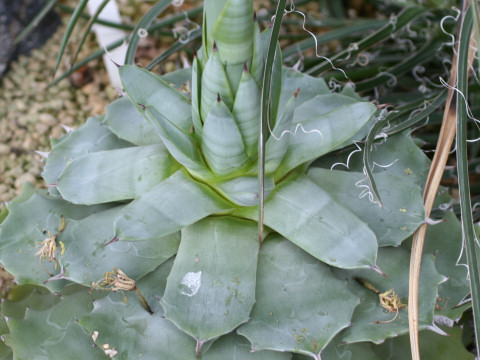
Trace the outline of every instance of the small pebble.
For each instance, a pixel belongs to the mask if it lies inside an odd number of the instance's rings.
[[[0,144],[0,155],[6,155],[10,153],[10,146],[9,146],[6,144]]]

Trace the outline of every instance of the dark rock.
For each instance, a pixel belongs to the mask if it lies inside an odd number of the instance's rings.
[[[32,20],[39,12],[45,4],[45,0],[0,0],[0,78],[6,70],[10,61],[14,59],[21,54],[28,55],[32,49],[42,46],[55,31],[61,23],[60,17],[53,11],[46,15],[33,31],[29,34],[19,44],[12,44],[15,38]]]

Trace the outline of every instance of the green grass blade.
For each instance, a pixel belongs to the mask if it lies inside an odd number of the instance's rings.
[[[27,35],[31,33],[41,21],[50,11],[55,5],[58,0],[51,0],[47,3],[46,3],[38,13],[30,22],[17,36],[14,40],[13,43],[14,45],[17,44],[24,39]]]
[[[368,134],[365,142],[365,146],[363,154],[364,172],[367,177],[370,188],[373,195],[375,199],[379,204],[382,208],[382,203],[381,198],[373,177],[372,167],[370,167],[370,156],[372,147],[376,137],[379,132],[387,125],[388,121],[386,117],[382,118],[379,116],[376,123],[372,126]]]
[[[265,192],[265,144],[266,140],[269,109],[269,105],[272,76],[272,72],[274,65],[275,54],[284,11],[286,6],[286,0],[279,0],[277,7],[274,23],[271,34],[268,48],[262,87],[261,102],[261,118],[260,125],[259,148],[259,158],[258,162],[259,166],[258,174],[259,180],[259,241],[263,241],[263,226],[264,214]]]
[[[118,23],[102,19],[96,19],[96,24],[102,25],[122,30],[131,31],[135,28],[133,25],[124,24],[122,23]],[[62,4],[57,4],[56,8],[57,8],[63,12],[71,14],[75,12],[75,9],[69,6]],[[91,16],[86,13],[82,13],[81,12],[80,17],[85,20],[90,22]]]
[[[114,49],[122,45],[127,38],[121,39],[111,44],[104,49],[100,49],[94,52],[73,66],[68,70],[58,77],[51,83],[50,82],[49,87],[53,86],[57,84],[62,80],[66,78],[83,66],[90,62],[103,56],[106,52]]]
[[[93,15],[90,19],[84,32],[84,34],[78,46],[72,61],[72,64],[74,64],[82,47],[88,36],[92,27],[97,20],[100,14],[110,0],[103,0],[103,1],[98,7]]]
[[[389,129],[384,132],[389,136],[390,136],[403,131],[411,128],[433,113],[436,109],[445,104],[445,102],[447,95],[447,89],[439,93],[435,98],[431,99],[423,98],[419,100],[414,108],[407,110],[407,108],[403,109],[397,109],[400,113],[398,117],[396,116],[389,118],[390,122],[395,124]],[[421,111],[414,116],[408,118],[408,114],[410,114],[423,104],[427,104],[426,101],[428,101],[428,105]],[[396,123],[396,119],[400,118],[405,116],[407,114],[407,120],[400,122]]]
[[[480,281],[479,266],[480,252],[474,230],[470,194],[468,167],[467,146],[467,108],[468,104],[466,103],[468,88],[468,55],[470,43],[470,36],[473,22],[472,15],[472,8],[470,8],[465,17],[460,36],[457,75],[458,82],[457,101],[457,135],[456,139],[457,155],[457,162],[459,193],[461,208],[461,218],[469,273],[476,339],[477,349],[480,343],[479,341],[480,331]]]
[[[202,33],[202,29],[195,29],[192,33],[190,33],[187,40],[179,40],[177,41],[159,56],[151,61],[145,68],[148,70],[150,70],[165,60],[171,55],[179,51],[185,47],[192,42],[201,37]]]
[[[367,32],[371,30],[380,28],[388,24],[388,20],[371,20],[367,21],[360,21],[354,24],[349,24],[345,23],[341,28],[320,34],[314,38],[310,37],[287,47],[283,51],[283,57],[286,59],[299,53],[315,47],[334,40],[339,40],[345,38],[350,38],[355,34],[359,34]],[[298,19],[296,22],[298,27]]]
[[[433,40],[425,45],[416,52],[404,60],[385,70],[381,74],[377,73],[373,78],[368,79],[356,83],[355,90],[359,92],[365,91],[386,83],[392,79],[392,76],[396,77],[412,70],[418,65],[428,61],[438,52],[442,45],[442,42],[438,40]]]
[[[54,76],[58,69],[60,64],[61,59],[64,53],[66,46],[75,26],[81,15],[88,1],[89,0],[82,0],[77,6],[67,26],[67,28],[61,43],[54,70],[53,75]]]
[[[344,59],[356,56],[357,54],[375,44],[390,38],[392,34],[400,30],[411,22],[416,17],[425,12],[425,10],[417,7],[410,7],[402,11],[395,19],[390,21],[386,26],[361,40],[355,45],[357,45],[354,50],[348,48],[338,53],[334,56],[330,58],[330,61],[324,61],[308,70],[307,73],[311,75],[317,75],[331,68],[332,64],[335,66],[341,62]]]
[[[153,20],[155,20],[162,11],[171,4],[172,0],[160,0],[145,14],[135,28],[132,34],[127,51],[125,60],[125,64],[133,64],[135,55],[138,45],[140,38],[139,31],[142,29],[148,29]]]

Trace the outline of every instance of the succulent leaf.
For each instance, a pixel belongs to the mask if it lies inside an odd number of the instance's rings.
[[[394,337],[408,332],[408,314],[404,309],[400,309],[398,313],[386,311],[379,303],[379,295],[373,291],[351,281],[356,288],[357,293],[363,292],[364,301],[358,306],[353,315],[352,320],[353,325],[345,330],[342,334],[342,340],[346,343],[365,341],[380,343],[387,337]],[[359,269],[349,272],[350,276],[366,280],[375,287],[378,291],[383,292],[393,289],[403,302],[408,296],[408,273],[410,254],[403,248],[383,247],[378,250],[377,265],[385,272],[386,278],[371,271],[359,270]],[[436,271],[433,255],[423,255],[420,279],[422,285],[419,290],[419,297],[424,300],[418,304],[419,320],[419,329],[434,328],[433,319],[438,288],[438,284],[445,279]],[[381,320],[385,323],[374,323]]]
[[[370,200],[368,194],[368,188],[365,175],[359,172],[331,170],[311,167],[308,172],[308,176],[319,186],[330,194],[338,202],[345,205],[360,219],[368,224],[376,236],[379,246],[398,246],[408,237],[424,222],[425,216],[420,187],[404,179],[386,172],[377,173],[374,177],[378,189],[382,195],[382,207]]]
[[[250,73],[251,73],[256,82],[258,87],[261,88],[263,77],[264,70],[265,54],[263,45],[259,25],[256,16],[254,17],[253,34],[253,53],[252,57]]]
[[[280,106],[280,100],[282,89],[282,72],[283,68],[282,61],[282,55],[280,45],[277,43],[276,47],[272,74],[270,95],[269,112],[269,124],[272,129],[275,125]],[[272,29],[267,29],[261,34],[262,43],[263,49],[268,49]],[[294,93],[297,89],[295,89],[288,94],[288,99]],[[262,87],[263,85],[263,78],[262,80]]]
[[[259,351],[251,352],[251,345],[248,340],[241,336],[231,333],[220,338],[214,342],[206,352],[201,355],[201,360],[223,360],[227,359],[244,360],[291,360],[291,354],[287,353],[282,353],[271,351]]]
[[[100,123],[99,119],[93,117],[88,119],[86,123],[75,131],[67,134],[53,147],[49,154],[42,176],[47,184],[56,184],[62,172],[68,163],[74,159],[85,154],[98,151],[115,149],[129,147],[131,143],[121,140],[107,128]]]
[[[58,257],[59,265],[65,269],[64,277],[74,282],[89,286],[92,282],[102,278],[106,272],[110,271],[114,268],[120,268],[132,278],[139,279],[153,270],[176,253],[180,240],[180,236],[178,232],[146,242],[135,242],[111,241],[115,237],[113,225],[115,218],[124,206],[120,206],[94,214],[82,220],[68,219],[66,227],[59,238],[63,243],[66,249],[64,255]]]
[[[233,179],[219,182],[220,183],[215,183],[215,189],[236,204],[243,206],[253,206],[257,205],[259,196],[258,191],[258,178],[251,176],[245,176],[243,177],[237,177]],[[272,192],[275,187],[273,176],[266,176],[264,180],[264,189],[266,198]]]
[[[375,106],[366,102],[357,102],[350,105],[346,105],[316,117],[306,118],[298,118],[295,114],[292,126],[292,133],[298,126],[301,131],[297,130],[295,136],[291,137],[287,151],[284,158],[277,171],[277,176],[280,177],[301,164],[311,161],[328,152],[349,138],[363,127],[373,115],[376,110]]]
[[[120,76],[125,89],[132,102],[137,105],[140,104],[147,108],[153,108],[164,118],[188,134],[192,125],[191,116],[191,105],[187,99],[163,80],[159,77],[148,71],[131,65],[126,65],[119,68]]]
[[[7,323],[10,330],[9,334],[4,335],[6,344],[10,346],[13,350],[15,358],[24,359],[43,359],[86,358],[94,360],[104,360],[109,358],[100,348],[92,346],[92,338],[75,320],[92,310],[92,297],[88,292],[87,288],[76,285],[66,287],[59,295],[62,300],[49,308],[44,310],[36,310],[31,308],[33,304],[28,302],[24,318],[10,318]]]
[[[239,170],[245,165],[248,159],[240,130],[231,113],[223,101],[219,100],[212,106],[204,123],[201,146],[205,160],[212,171],[219,176],[227,175]]]
[[[274,127],[270,132],[268,139],[265,146],[265,171],[267,174],[272,173],[277,169],[287,150],[290,137],[297,135],[290,130],[293,119],[298,89],[285,106],[283,113],[279,118]]]
[[[120,75],[127,94],[130,98],[137,108],[156,130],[158,134],[173,157],[180,163],[186,167],[193,173],[201,177],[208,177],[209,173],[204,165],[192,131],[192,110],[190,102],[183,96],[158,77],[145,70],[132,66],[124,66],[120,68]]]
[[[163,182],[142,195],[127,206],[118,216],[115,223],[115,234],[120,240],[135,241],[153,239],[173,233],[211,214],[225,213],[234,209],[234,205],[222,198],[209,187],[194,180],[183,171],[179,170]]]
[[[205,122],[208,114],[217,101],[218,95],[231,111],[234,100],[230,85],[223,66],[218,55],[218,51],[214,50],[204,67],[202,74],[200,101],[201,110],[200,110],[202,121]]]
[[[278,109],[278,113],[283,113],[283,110],[288,101],[295,92],[300,89],[297,95],[296,106],[296,111],[302,108],[299,106],[318,95],[327,95],[331,94],[330,90],[322,78],[316,78],[290,68],[283,67],[282,77],[282,81],[281,83],[282,87]],[[317,101],[317,106],[320,106]]]
[[[203,130],[202,122],[200,112],[201,86],[201,75],[202,71],[200,61],[197,56],[194,56],[192,67],[191,86],[192,108],[192,121],[195,133],[197,139],[201,139],[202,134]]]
[[[255,80],[248,71],[243,71],[239,84],[234,103],[232,113],[234,117],[242,136],[243,141],[245,145],[245,149],[247,156],[252,157],[256,155],[258,151],[259,127],[261,113],[260,104],[260,92]]]
[[[128,97],[123,97],[114,101],[110,104],[106,106],[106,113],[102,123],[106,125],[108,129],[118,136],[118,137],[136,145],[149,145],[161,143],[161,139],[157,134],[154,128],[142,115],[132,103]]]
[[[170,156],[163,144],[159,145],[139,146],[113,150],[96,152],[80,156],[68,164],[62,173],[58,182],[57,187],[63,198],[73,203],[89,205],[136,198],[164,180],[179,169],[179,165]]]
[[[258,249],[258,235],[256,222],[230,217],[209,217],[183,229],[181,244],[174,265],[168,278],[165,294],[162,300],[166,318],[170,320],[201,343],[232,331],[239,325],[248,321],[251,309],[255,301],[255,290]]]
[[[236,64],[242,64],[252,58],[253,49],[252,45],[253,39],[253,21],[254,17],[253,2],[242,0],[227,0],[211,31],[210,35],[213,42],[216,42],[222,62],[229,65]]]
[[[375,263],[377,248],[377,243],[375,235],[368,226],[343,205],[335,201],[329,193],[318,186],[314,182],[304,175],[291,175],[277,185],[265,204],[265,224],[285,237],[310,254],[324,262],[333,266],[343,268],[371,268]],[[252,219],[257,219],[257,207],[239,209],[233,214]]]
[[[41,284],[49,278],[42,266],[51,273],[59,273],[61,269],[55,269],[54,262],[45,261],[40,264],[39,258],[34,256],[39,250],[38,246],[40,242],[44,241],[48,235],[48,231],[53,234],[57,232],[60,226],[62,214],[67,220],[67,226],[70,219],[80,220],[90,215],[112,207],[112,205],[104,204],[100,206],[82,206],[74,205],[64,200],[48,196],[41,192],[33,194],[28,200],[21,202],[14,202],[9,205],[9,215],[2,224],[0,235],[3,240],[1,244],[0,261],[7,270],[15,275],[18,283],[23,284],[28,283]],[[61,281],[50,281],[45,286],[57,290],[62,287]],[[60,261],[62,256],[57,256]]]
[[[118,294],[112,294],[94,303],[94,309],[91,313],[80,318],[78,322],[92,335],[97,332],[96,343],[100,349],[106,343],[118,353],[114,358],[123,359],[154,359],[195,360],[195,341],[178,329],[171,322],[156,314],[152,316],[140,305],[135,293],[127,294],[129,300],[122,304],[122,296]],[[141,281],[138,286],[142,286]]]
[[[435,266],[438,272],[445,276],[448,280],[444,281],[439,285],[437,302],[436,315],[447,317],[454,319],[458,319],[465,310],[460,307],[456,307],[467,298],[470,291],[468,284],[465,280],[468,276],[468,271],[466,266],[459,266],[467,263],[462,246],[462,231],[460,222],[453,212],[448,211],[445,214],[442,222],[437,225],[428,227],[426,237],[424,249],[424,254],[435,254]],[[441,241],[441,239],[449,239],[449,241]]]
[[[257,301],[253,309],[250,321],[239,328],[238,333],[247,337],[252,344],[253,349],[260,350],[265,349],[296,352],[307,355],[316,356],[340,330],[349,326],[352,313],[361,300],[360,296],[349,290],[342,280],[337,279],[326,265],[321,263],[279,235],[271,235],[262,245],[259,257],[257,287]]]
[[[451,359],[462,360],[475,360],[475,355],[466,349],[462,339],[464,338],[464,331],[459,327],[448,328],[443,327],[448,336],[443,335],[430,331],[421,331],[419,334],[419,339],[420,355],[422,359],[451,360]],[[381,359],[395,358],[397,360],[411,360],[411,355],[404,349],[408,349],[410,345],[410,340],[408,335],[404,335],[389,339],[383,343],[372,348]]]

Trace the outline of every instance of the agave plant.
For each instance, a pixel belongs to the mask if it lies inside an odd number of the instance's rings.
[[[16,358],[68,358],[169,359],[288,359],[306,356],[316,359],[358,358],[381,359],[367,342],[377,343],[408,332],[407,309],[409,245],[405,241],[425,221],[420,190],[430,163],[408,135],[400,134],[376,145],[371,157],[377,166],[373,173],[382,204],[373,196],[371,179],[364,175],[364,162],[339,150],[363,139],[376,119],[377,108],[347,87],[340,93],[332,93],[322,80],[283,66],[278,45],[274,62],[264,166],[264,234],[259,236],[259,155],[262,82],[271,30],[260,32],[251,0],[209,0],[204,6],[203,45],[193,60],[192,68],[160,77],[130,64],[119,68],[126,95],[108,106],[105,115],[89,118],[85,125],[53,142],[43,174],[49,191],[26,186],[22,194],[8,205],[0,231],[0,260],[22,285],[12,290],[2,307],[4,339]],[[447,241],[435,243],[438,261],[426,254],[423,265],[419,327],[440,331],[433,321],[436,310],[445,318],[457,318],[463,309],[452,309],[469,292],[463,268],[452,267],[460,250]],[[449,239],[460,237],[457,221],[450,218]],[[450,299],[447,308],[437,304],[438,297]],[[343,171],[329,168],[344,160]]]

